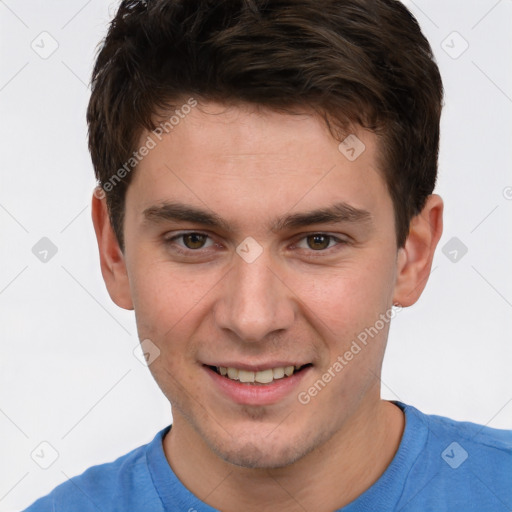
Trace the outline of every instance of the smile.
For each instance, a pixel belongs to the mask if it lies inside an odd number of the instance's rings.
[[[246,370],[232,367],[216,366],[209,366],[209,368],[218,374],[228,379],[242,383],[251,384],[269,384],[277,380],[290,377],[305,368],[311,366],[311,363],[304,365],[295,365],[283,366],[257,371]]]

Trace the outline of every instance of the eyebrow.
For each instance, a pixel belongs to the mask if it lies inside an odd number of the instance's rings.
[[[344,202],[339,202],[327,207],[305,212],[294,213],[279,217],[270,222],[269,228],[273,233],[322,223],[347,223],[372,224],[372,214],[368,211],[354,207]],[[183,203],[177,202],[166,202],[149,207],[143,211],[144,220],[156,223],[167,221],[176,221],[189,222],[223,230],[227,232],[232,231],[232,226],[216,213]]]

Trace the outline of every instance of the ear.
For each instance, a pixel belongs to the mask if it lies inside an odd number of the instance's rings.
[[[393,303],[406,307],[415,303],[423,291],[430,275],[433,257],[437,245],[442,234],[443,224],[443,202],[440,196],[434,194],[429,196],[422,211],[411,220],[409,231],[404,247],[399,249],[397,261],[397,278],[394,291]]]
[[[102,274],[108,291],[111,298],[119,307],[130,310],[133,309],[128,276],[125,262],[125,258],[112,228],[107,208],[105,195],[103,190],[97,188],[94,192],[92,200],[92,218],[98,244]]]

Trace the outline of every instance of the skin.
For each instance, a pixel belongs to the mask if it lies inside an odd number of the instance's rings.
[[[125,248],[121,251],[108,220],[105,200],[93,197],[93,219],[99,246],[102,272],[112,300],[121,307],[135,310],[140,340],[150,339],[161,351],[149,369],[172,406],[173,427],[162,443],[169,464],[186,487],[208,504],[223,511],[297,511],[329,512],[354,500],[381,476],[397,451],[404,428],[404,415],[397,406],[380,398],[380,377],[389,323],[306,405],[300,403],[296,394],[309,389],[349,348],[356,337],[396,304],[406,307],[417,301],[427,281],[435,248],[441,235],[443,202],[437,194],[429,197],[422,213],[413,219],[405,247],[397,249],[392,201],[378,165],[378,141],[375,135],[361,128],[351,129],[367,148],[354,162],[344,157],[322,120],[313,114],[289,115],[243,105],[227,107],[212,102],[196,106],[140,163],[127,190],[124,228]],[[296,390],[271,405],[240,405],[225,397],[212,382],[204,363],[238,361],[253,364],[280,360],[313,364]],[[326,222],[274,232],[268,227],[275,218],[322,208],[341,201],[370,214],[360,221]],[[215,213],[227,224],[220,228],[144,215],[144,211],[174,200]],[[263,250],[256,260],[249,264],[235,252],[238,245],[250,235]],[[185,231],[202,233],[211,237],[196,239],[169,239]],[[323,245],[310,236],[318,233],[332,235]],[[141,134],[141,144],[150,133]]]

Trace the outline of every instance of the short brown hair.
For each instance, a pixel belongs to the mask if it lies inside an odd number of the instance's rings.
[[[105,192],[112,226],[122,249],[125,193],[133,173],[118,172],[116,184],[111,179],[132,156],[144,129],[155,130],[155,115],[173,108],[187,97],[230,104],[249,103],[276,110],[310,107],[325,119],[333,135],[332,124],[342,131],[351,126],[359,125],[378,134],[380,163],[394,206],[398,248],[405,243],[411,218],[421,211],[436,182],[439,141],[439,127],[443,93],[442,81],[429,44],[411,13],[396,0],[123,0],[99,51],[92,75],[92,93],[87,112],[90,151],[97,179]]]

